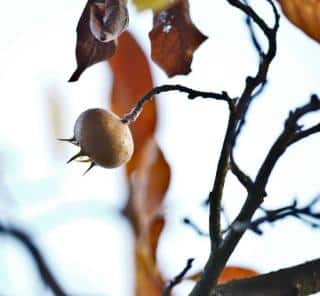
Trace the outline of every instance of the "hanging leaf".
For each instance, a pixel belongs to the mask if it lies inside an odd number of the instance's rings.
[[[154,88],[149,65],[144,53],[134,38],[128,32],[124,32],[120,37],[118,41],[118,48],[116,54],[109,61],[113,74],[113,83],[111,105],[113,111],[120,116],[130,111],[139,99],[151,89]],[[156,103],[154,99],[146,104],[137,121],[133,122],[130,126],[133,135],[135,147],[135,151],[140,151],[147,140],[153,136],[155,130],[157,117],[156,110]],[[137,154],[135,152],[127,167],[129,173],[133,171],[136,165]]]
[[[281,6],[284,13],[290,21],[302,30],[309,36],[320,43],[320,0],[278,0]]]
[[[151,259],[150,253],[150,249],[146,246],[144,242],[137,241],[135,249],[135,275],[136,279],[135,294],[137,296],[161,296],[163,290],[165,286],[165,283],[160,273],[160,272]]]
[[[190,66],[193,58],[193,54],[197,49],[207,38],[194,25],[191,20],[189,12],[189,5],[188,0],[179,0],[175,5],[168,9],[154,13],[153,24],[153,28],[149,35],[151,42],[151,55],[153,60],[157,64],[166,72],[169,77],[180,74],[188,74],[191,70]]]
[[[93,4],[88,1],[82,14],[79,20],[77,27],[77,39],[76,52],[77,68],[69,80],[69,82],[77,81],[85,69],[97,63],[108,59],[113,56],[116,50],[116,45],[115,41],[111,41],[106,43],[103,43],[97,40],[93,35],[90,29],[90,23],[91,5]]]
[[[157,10],[166,9],[173,5],[176,1],[177,0],[133,0],[133,2],[139,10],[150,9]]]
[[[130,190],[130,194],[124,212],[133,228],[135,236],[135,256],[136,296],[161,296],[164,286],[164,281],[157,266],[156,255],[159,239],[166,221],[162,214],[162,203],[170,182],[170,168],[154,138],[157,117],[156,104],[154,100],[145,105],[143,111],[135,122],[130,124],[135,144],[135,150],[133,156],[126,167],[127,178]],[[149,64],[142,50],[132,35],[125,31],[120,37],[117,51],[113,58],[109,60],[113,74],[113,83],[111,103],[112,110],[120,116],[129,112],[141,97],[153,88],[153,84]]]
[[[155,217],[161,215],[161,205],[169,185],[170,177],[170,169],[159,147],[154,139],[149,139],[146,143],[143,149],[138,152],[134,152],[139,154],[136,159],[136,164],[134,172],[130,175],[130,197],[125,211],[126,215],[132,223],[137,234],[146,232]]]
[[[155,141],[151,139],[145,144],[145,148],[140,153],[138,165],[135,172],[131,176],[131,191],[127,206],[124,212],[131,223],[135,231],[136,241],[136,273],[137,277],[136,286],[136,296],[148,296],[150,295],[160,296],[164,288],[164,281],[157,266],[156,255],[159,238],[163,229],[165,222],[161,209],[163,199],[168,187],[170,178],[170,170],[168,165],[164,158],[162,153]]]

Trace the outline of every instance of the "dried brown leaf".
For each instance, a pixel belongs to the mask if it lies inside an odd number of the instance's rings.
[[[82,14],[79,20],[77,27],[77,37],[76,52],[77,68],[69,80],[69,82],[77,81],[85,69],[97,63],[108,59],[113,56],[116,50],[116,44],[113,40],[109,42],[105,43],[98,41],[93,35],[90,29],[90,12],[92,4],[88,1]]]
[[[193,55],[197,48],[208,38],[198,30],[192,22],[190,17],[188,0],[179,0],[175,5],[168,9],[154,13],[153,24],[153,28],[149,35],[151,42],[151,55],[153,60],[166,72],[169,77],[180,74],[188,74],[191,70],[190,66],[193,58]]]
[[[320,0],[278,0],[281,6],[284,13],[290,21],[302,30],[309,36],[320,43]]]

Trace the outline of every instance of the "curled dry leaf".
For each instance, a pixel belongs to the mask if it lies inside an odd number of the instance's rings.
[[[166,9],[173,5],[177,0],[133,0],[133,2],[135,5],[139,10],[150,9],[157,11],[157,10]]]
[[[77,27],[77,37],[76,52],[77,68],[69,80],[69,82],[77,81],[85,69],[97,63],[108,59],[113,56],[116,50],[116,45],[115,41],[111,41],[106,43],[103,43],[97,40],[93,35],[90,28],[90,20],[92,11],[91,6],[94,4],[90,3],[93,1],[88,1],[82,14],[79,20]]]
[[[320,0],[278,0],[281,6],[284,13],[290,21],[302,30],[309,36],[320,43]]]
[[[179,74],[188,74],[191,70],[190,66],[192,62],[194,51],[208,38],[200,32],[191,21],[189,10],[189,4],[188,0],[178,0],[173,6],[167,9],[154,13],[153,24],[153,28],[149,35],[151,42],[151,55],[153,60],[166,72],[169,77]]]
[[[90,29],[95,38],[101,42],[109,42],[118,38],[123,31],[127,28],[129,21],[129,17],[126,3],[122,0],[106,0],[103,2],[93,2],[90,8],[90,19],[89,26],[90,24]]]

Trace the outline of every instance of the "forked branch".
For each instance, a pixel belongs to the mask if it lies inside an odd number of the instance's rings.
[[[243,91],[237,102],[236,107],[230,115],[229,122],[222,149],[215,179],[214,186],[209,198],[210,210],[210,237],[212,246],[210,255],[201,277],[190,294],[192,296],[209,296],[215,287],[219,276],[244,233],[246,229],[237,229],[237,225],[250,222],[256,210],[260,207],[266,194],[266,186],[272,171],[278,160],[290,145],[302,139],[319,131],[320,127],[320,123],[310,128],[304,129],[298,125],[298,121],[301,117],[312,112],[320,109],[320,102],[317,96],[313,95],[307,104],[290,113],[282,132],[271,148],[260,168],[255,179],[251,180],[236,163],[233,157],[232,152],[244,123],[248,109],[255,97],[255,93],[266,83],[268,73],[270,65],[276,54],[276,38],[279,25],[279,14],[274,4],[271,0],[267,0],[271,5],[275,18],[275,24],[270,28],[257,14],[250,6],[239,0],[226,0],[232,5],[243,11],[247,17],[250,17],[263,32],[267,38],[269,46],[266,53],[262,53],[260,47],[255,46],[259,54],[262,58],[257,73],[254,77],[248,77]],[[229,231],[223,239],[221,238],[220,219],[220,211],[222,195],[226,173],[226,169],[228,165],[247,190],[248,194],[245,202],[239,214],[231,225]],[[254,31],[250,31],[252,35]]]

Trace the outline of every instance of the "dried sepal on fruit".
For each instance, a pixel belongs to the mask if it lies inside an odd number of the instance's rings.
[[[120,166],[128,161],[132,157],[134,147],[131,132],[127,124],[122,121],[119,117],[111,112],[98,108],[93,109],[89,109],[80,114],[76,121],[74,128],[74,136],[69,139],[59,139],[61,140],[71,142],[71,143],[80,147],[80,151],[75,155],[69,159],[68,163],[76,159],[80,159],[80,161],[91,162],[90,166],[85,173],[89,171],[93,166],[98,165],[105,168],[114,168]],[[85,161],[82,157],[86,157]]]
[[[129,21],[128,9],[125,0],[105,0],[104,2],[100,2],[96,1],[91,4],[90,9],[90,21],[89,23],[90,29],[94,37],[101,42],[109,42],[117,39],[120,34],[127,29]]]

